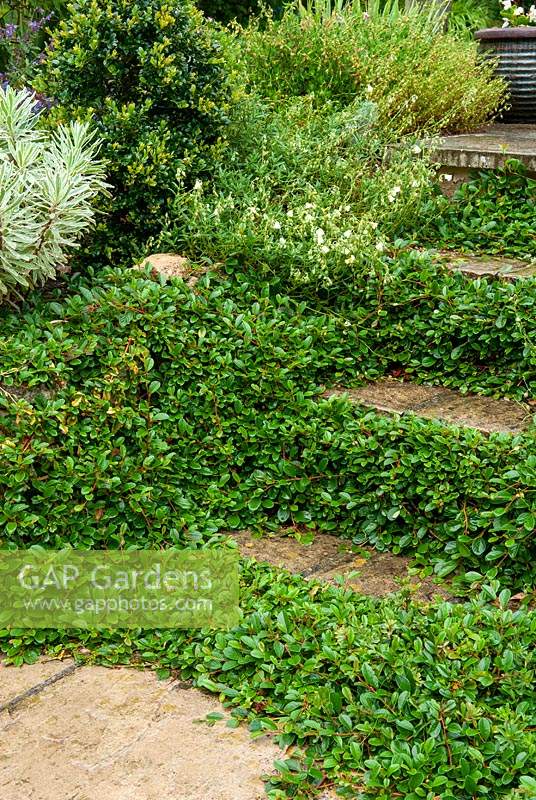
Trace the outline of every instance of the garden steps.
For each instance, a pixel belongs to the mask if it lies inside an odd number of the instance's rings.
[[[380,552],[369,546],[354,546],[351,541],[342,539],[336,535],[316,533],[312,542],[304,543],[283,530],[277,533],[266,533],[260,536],[245,530],[231,534],[237,543],[242,557],[249,558],[310,578],[331,583],[342,583],[347,587],[366,595],[382,597],[400,590],[402,582],[409,582],[417,598],[429,602],[434,596],[451,597],[444,589],[439,587],[429,578],[420,578],[409,573],[410,558],[396,555],[388,552]]]
[[[502,167],[509,158],[519,160],[525,167],[530,177],[536,177],[536,125],[510,124],[495,123],[473,133],[447,136],[432,143],[432,159],[439,167],[439,176],[444,194],[452,195],[459,185],[467,180],[471,170],[494,170]]]
[[[414,414],[427,419],[435,419],[462,427],[474,428],[486,434],[496,432],[510,434],[520,434],[532,424],[532,416],[527,407],[520,403],[506,398],[495,399],[479,395],[469,394],[464,395],[457,391],[439,386],[431,386],[385,378],[355,389],[336,387],[323,393],[325,397],[340,397],[347,395],[350,400],[383,413]]]
[[[536,261],[530,262],[517,259],[494,256],[477,256],[454,253],[441,253],[441,262],[446,268],[454,272],[460,272],[470,278],[488,277],[510,281],[536,277]]]
[[[71,661],[41,659],[36,664],[7,668],[0,658],[0,739],[3,743],[0,764],[0,794],[4,800],[28,797],[44,800],[104,797],[108,800],[123,800],[127,797],[200,800],[259,800],[266,796],[261,775],[274,773],[273,761],[284,756],[269,736],[253,740],[245,725],[232,730],[225,724],[230,715],[215,698],[178,680],[159,681],[151,670],[76,665]],[[223,719],[212,726],[201,723],[209,713],[222,714]]]

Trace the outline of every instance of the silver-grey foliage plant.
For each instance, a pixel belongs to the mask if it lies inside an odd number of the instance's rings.
[[[39,127],[39,115],[34,112],[35,98],[27,91],[18,91],[9,87],[4,91],[0,90],[0,295],[5,295],[21,287],[37,286],[55,275],[56,269],[66,263],[69,251],[78,246],[81,235],[92,225],[94,217],[93,201],[97,194],[107,191],[104,163],[98,159],[99,144],[87,124],[74,123],[59,127],[53,134]]]

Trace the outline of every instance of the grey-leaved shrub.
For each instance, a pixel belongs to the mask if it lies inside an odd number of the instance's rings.
[[[81,236],[92,224],[94,217],[92,202],[99,193],[107,191],[104,163],[98,159],[99,144],[87,124],[74,123],[59,127],[52,135],[38,127],[39,116],[34,112],[34,96],[26,91],[17,91],[9,87],[0,93],[0,295],[5,295],[19,288],[37,285],[54,276],[58,266],[65,264],[70,250],[76,246]]]

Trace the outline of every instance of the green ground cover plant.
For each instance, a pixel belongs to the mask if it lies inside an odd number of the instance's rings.
[[[452,200],[440,197],[430,207],[430,224],[424,231],[424,239],[440,247],[478,253],[502,254],[531,260],[536,257],[536,248],[534,234],[534,222],[536,215],[536,181],[528,176],[526,168],[519,161],[509,160],[501,170],[474,171],[469,181],[458,188]]]
[[[225,127],[229,92],[221,51],[212,29],[190,2],[170,4],[164,0],[146,0],[138,3],[127,0],[84,0],[69,7],[69,12],[56,29],[35,87],[55,99],[50,124],[66,118],[82,120],[92,119],[103,142],[103,155],[108,161],[108,179],[112,186],[112,197],[100,208],[104,214],[85,250],[97,260],[121,260],[138,253],[139,245],[156,231],[178,180],[192,180],[204,169]]]
[[[50,654],[84,650],[84,658],[106,664],[131,663],[155,667],[163,677],[172,673],[220,696],[232,711],[231,726],[246,721],[254,737],[268,733],[286,750],[276,764],[279,775],[269,781],[267,788],[271,800],[315,798],[338,786],[342,797],[419,800],[475,800],[479,798],[525,800],[534,796],[535,728],[536,615],[533,611],[509,609],[510,594],[491,582],[468,604],[441,603],[426,608],[404,594],[385,600],[370,599],[338,587],[324,587],[267,567],[248,563],[243,566],[241,597],[243,618],[239,626],[228,632],[132,630],[128,632],[0,631],[0,648],[13,663],[33,662],[44,647]]]
[[[247,285],[232,294],[219,282],[194,292],[180,282],[168,287],[128,270],[108,274],[61,305],[53,302],[23,317],[23,327],[8,318],[0,358],[2,365],[2,505],[0,517],[3,547],[32,545],[89,547],[160,546],[200,541],[225,528],[294,525],[333,532],[382,549],[415,553],[421,563],[433,564],[439,576],[461,569],[473,571],[472,580],[500,577],[510,585],[529,584],[534,570],[534,432],[518,437],[482,434],[419,419],[382,417],[341,400],[322,400],[321,383],[332,383],[346,374],[361,377],[378,369],[378,358],[371,343],[360,332],[281,298],[274,303],[267,296],[257,298]],[[17,400],[22,385],[31,396]]]
[[[450,275],[429,253],[412,250],[427,221],[430,245],[468,247],[528,240],[531,205],[523,180],[471,190],[452,205],[430,194],[432,173],[419,137],[481,124],[501,105],[504,87],[477,58],[475,45],[443,32],[435,11],[403,10],[398,2],[294,5],[278,22],[269,13],[246,29],[221,30],[207,24],[192,6],[156,0],[84,0],[71,7],[49,50],[38,87],[58,101],[48,121],[92,116],[103,138],[115,195],[102,205],[103,216],[84,256],[92,266],[0,313],[0,547],[103,549],[234,546],[225,534],[243,528],[311,537],[317,530],[413,557],[416,566],[440,579],[449,575],[458,600],[422,606],[406,591],[384,601],[251,563],[242,562],[242,623],[231,631],[66,631],[0,630],[0,649],[13,664],[32,663],[42,653],[69,653],[105,664],[130,663],[178,676],[220,696],[232,711],[231,726],[247,722],[253,735],[272,734],[285,749],[267,788],[270,800],[311,800],[336,787],[344,797],[419,800],[521,800],[536,796],[536,617],[534,612],[536,455],[534,426],[521,436],[491,435],[412,417],[384,417],[341,399],[325,399],[324,388],[339,382],[349,386],[390,374],[529,401],[536,391],[535,280],[511,284]],[[180,252],[198,266],[213,268],[194,288],[123,267],[148,249]]]

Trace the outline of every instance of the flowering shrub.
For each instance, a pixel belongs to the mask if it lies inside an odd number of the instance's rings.
[[[71,117],[81,120],[93,119],[103,142],[103,154],[109,162],[109,180],[114,189],[113,197],[101,206],[108,216],[102,217],[91,240],[90,254],[100,257],[121,259],[135,253],[149,235],[158,231],[178,180],[189,181],[206,166],[212,147],[218,140],[226,123],[226,110],[229,94],[219,45],[202,16],[189,2],[171,3],[166,0],[146,0],[137,3],[130,0],[79,0],[56,30],[37,88],[53,95],[59,105],[52,112],[53,123]]]
[[[211,182],[198,181],[194,188],[180,187],[168,220],[154,249],[173,250],[195,258],[206,258],[247,267],[261,275],[278,277],[289,285],[309,292],[331,290],[346,284],[353,273],[373,269],[394,233],[409,219],[413,219],[430,176],[429,166],[407,147],[394,150],[389,159],[382,160],[382,141],[376,128],[377,110],[373,103],[358,101],[342,111],[327,102],[321,112],[307,99],[282,104],[275,113],[254,99],[248,100],[230,130],[230,137],[240,144],[213,170]]]
[[[327,18],[312,13],[297,15],[291,7],[279,22],[269,17],[262,25],[252,25],[237,37],[244,81],[270,99],[311,94],[321,103],[327,98],[344,105],[352,102],[356,96],[366,97],[377,104],[381,123],[392,127],[398,133],[468,130],[485,122],[501,104],[505,91],[504,82],[494,77],[492,65],[481,63],[475,42],[462,41],[438,28],[436,17],[424,14],[419,4],[413,5],[413,10],[394,16],[363,12],[361,3],[351,2]]]
[[[518,5],[514,0],[502,0],[501,4],[502,8],[501,12],[503,20],[503,27],[514,27],[536,25],[536,5],[532,4],[527,11],[522,3]]]
[[[73,123],[68,127],[60,127],[54,135],[49,136],[37,127],[38,116],[34,109],[35,101],[31,94],[9,88],[0,91],[0,294],[39,283],[54,276],[56,268],[66,262],[69,250],[76,247],[81,236],[93,222],[92,200],[106,188],[103,163],[96,159],[98,146],[86,124]]]

